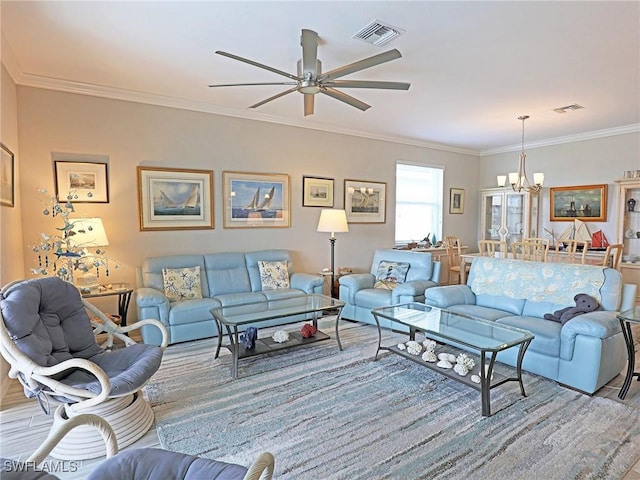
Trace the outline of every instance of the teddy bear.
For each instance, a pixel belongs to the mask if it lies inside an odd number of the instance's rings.
[[[543,315],[545,319],[561,323],[563,325],[568,321],[578,315],[599,310],[603,310],[603,308],[596,299],[586,294],[576,294],[574,298],[576,305],[575,307],[566,307],[556,311],[553,314],[549,313]]]

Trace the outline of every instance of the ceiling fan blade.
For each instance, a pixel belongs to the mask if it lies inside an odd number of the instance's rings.
[[[221,87],[244,86],[254,86],[277,85],[297,85],[297,82],[271,82],[267,83],[250,83],[228,84],[212,84],[208,86],[210,87]]]
[[[334,80],[332,81],[328,81],[322,82],[323,86],[342,88],[364,88],[385,89],[404,90],[408,90],[411,84],[404,82],[375,81],[353,80]]]
[[[371,106],[359,100],[344,93],[329,87],[320,88],[320,92],[324,94],[346,103],[350,105],[363,111],[366,111]]]
[[[314,99],[315,95],[313,94],[304,94],[304,116],[314,115]]]
[[[255,104],[250,106],[249,108],[256,108],[261,106],[271,101],[281,97],[292,92],[297,91],[297,86],[290,89],[275,95]]]
[[[286,77],[296,81],[301,80],[296,76],[291,74],[277,69],[242,57],[229,53],[222,51],[217,51],[214,53],[224,56],[258,67]]]
[[[317,73],[317,58],[318,34],[314,31],[306,29],[302,29],[301,40],[303,65],[302,76],[306,73],[310,73],[313,78]]]
[[[321,81],[332,80],[368,68],[402,57],[401,53],[396,48],[353,63],[330,71],[323,74],[320,79]]]

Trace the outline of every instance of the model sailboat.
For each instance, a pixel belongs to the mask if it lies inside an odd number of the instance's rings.
[[[562,233],[558,239],[558,241],[562,242],[566,242],[568,240],[578,240],[587,242],[591,242],[592,238],[587,227],[585,223],[578,219],[574,219],[574,223]]]

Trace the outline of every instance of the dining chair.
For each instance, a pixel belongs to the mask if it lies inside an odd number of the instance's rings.
[[[615,269],[618,269],[624,245],[622,244],[612,244],[607,247],[604,255],[603,262],[603,266],[608,266]]]
[[[461,283],[461,264],[462,246],[459,237],[453,236],[446,236],[445,239],[444,244],[447,254],[449,276],[448,281],[449,284],[453,284],[452,277],[457,277],[457,284]],[[467,274],[471,265],[465,265],[465,270]]]
[[[590,242],[582,240],[571,239],[564,242],[566,245],[565,251],[567,252],[567,261],[570,263],[577,263],[586,264],[586,255],[588,248]]]
[[[498,240],[480,240],[478,242],[479,252],[481,256],[493,257],[497,257],[501,254],[508,254],[508,246],[507,242]]]
[[[538,261],[543,262],[547,261],[547,254],[548,252],[547,247],[544,243],[536,242],[516,241],[511,244],[513,258],[519,260]]]

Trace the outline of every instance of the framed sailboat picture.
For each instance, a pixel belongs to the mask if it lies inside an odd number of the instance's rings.
[[[595,185],[562,187],[554,187],[550,188],[550,221],[572,221],[576,219],[584,221],[601,222],[605,222],[607,218],[607,184],[599,184]]]
[[[271,227],[290,227],[290,195],[289,176],[284,174],[247,173],[225,171],[223,175],[223,194],[224,228]]]
[[[214,229],[213,206],[213,171],[204,170],[179,169],[137,166],[138,181],[139,223],[140,231]]]

